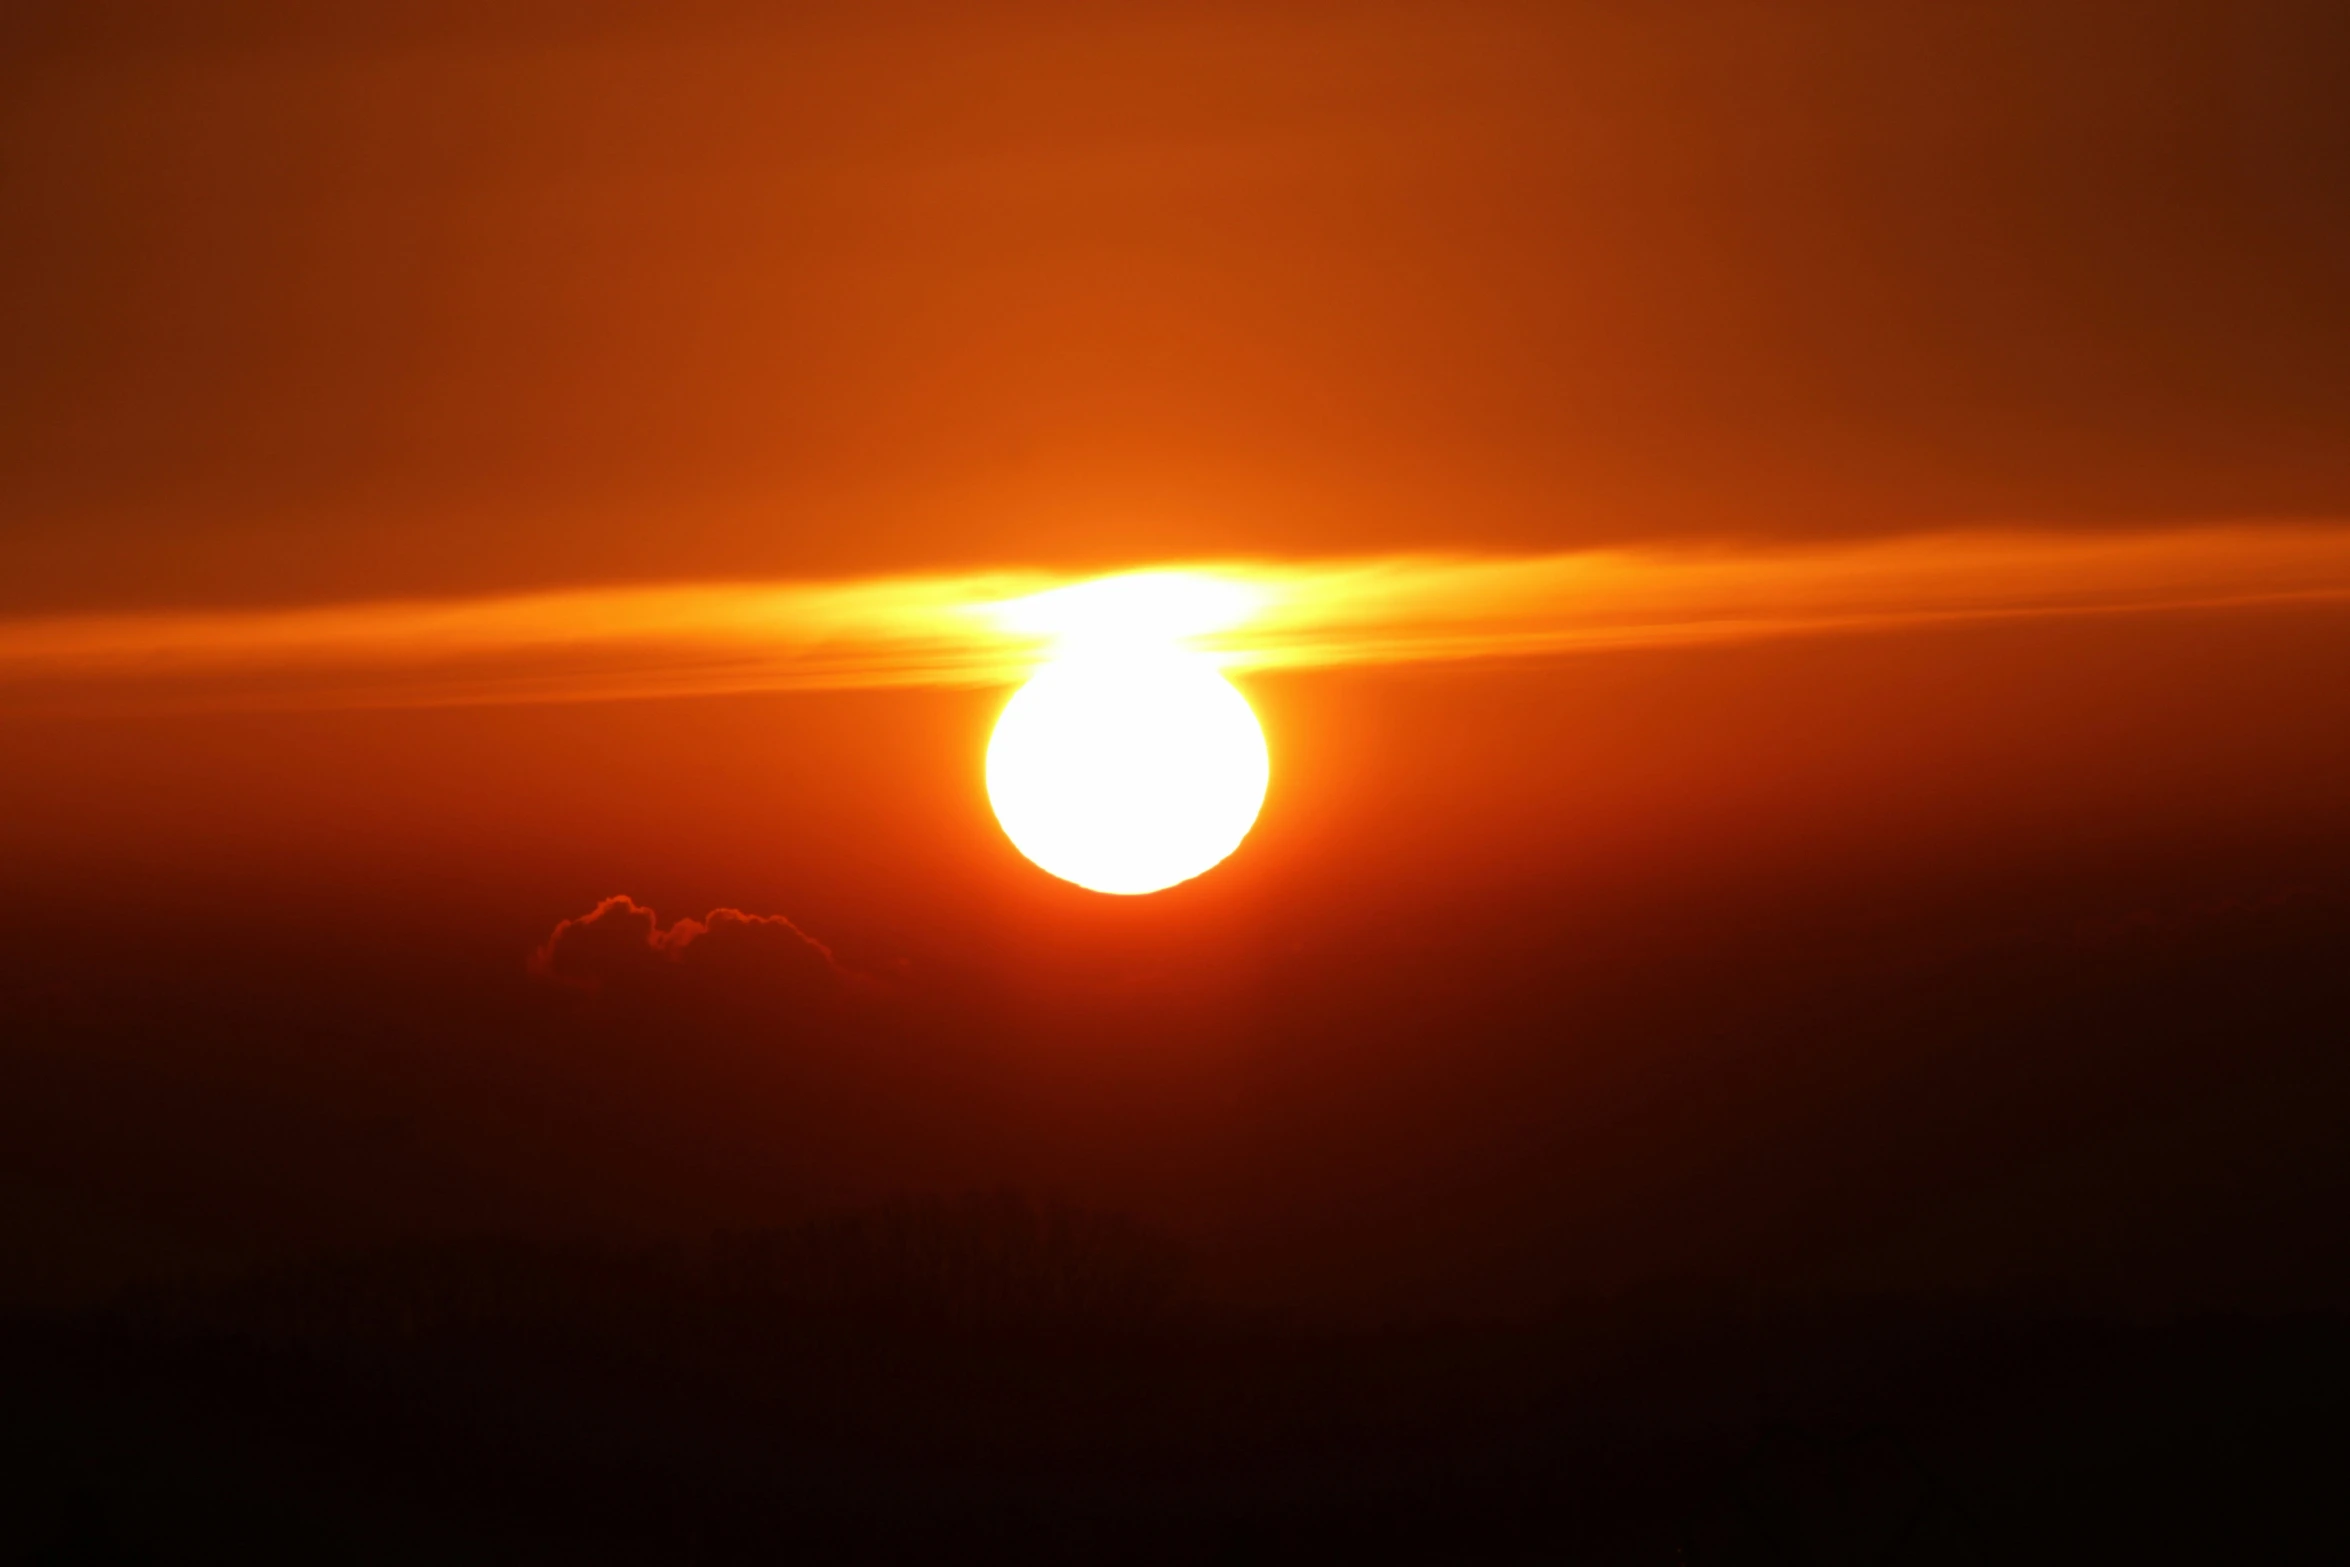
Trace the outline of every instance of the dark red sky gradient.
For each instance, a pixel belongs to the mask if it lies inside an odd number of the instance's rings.
[[[891,1192],[1016,1184],[1164,1222],[1234,1291],[1364,1306],[1522,1304],[1688,1278],[1766,1288],[2021,1292],[2126,1305],[2340,1300],[2350,875],[2350,615],[2306,604],[1250,679],[1275,771],[1261,826],[1226,867],[1159,898],[1107,901],[1042,877],[994,829],[979,764],[1001,691],[910,690],[378,711],[0,710],[0,1240],[18,1296],[68,1296],[175,1269],[480,1228],[686,1237]],[[219,7],[17,6],[0,26],[0,614],[323,602],[541,586],[1709,540],[2350,520],[2350,26],[2328,5],[1285,7],[864,9],[779,23],[720,6]],[[528,959],[557,926],[625,893],[672,921],[729,909],[790,919],[854,976],[814,1001],[749,962],[670,964],[595,992],[534,980]]]
[[[36,1172],[26,1256],[73,1278],[197,1256],[489,1228],[686,1235],[902,1190],[1013,1183],[1148,1215],[1201,1244],[1233,1286],[1315,1299],[1494,1304],[1728,1268],[1810,1287],[2045,1288],[2101,1300],[2303,1298],[2324,1256],[2313,1215],[2337,1196],[2338,1050],[2350,753],[2322,693],[2343,689],[2350,646],[2337,611],[1916,635],[1618,656],[1483,670],[1322,674],[1258,682],[1279,780],[1259,831],[1226,868],[1162,898],[1110,902],[1041,877],[993,831],[975,775],[993,697],[909,692],[531,708],[17,722],[7,794],[11,1008],[29,1023],[8,1134]],[[727,906],[789,915],[877,988],[847,1012],[799,1006],[746,974],[589,996],[533,981],[526,960],[555,924],[624,889],[672,920]]]

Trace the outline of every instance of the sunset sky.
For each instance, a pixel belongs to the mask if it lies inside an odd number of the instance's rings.
[[[1229,1296],[1363,1311],[1512,1309],[1683,1279],[2166,1306],[2343,1303],[2350,980],[2350,11],[2324,4],[1053,5],[153,4],[12,5],[0,27],[0,1018],[0,1247],[11,1301],[83,1301],[145,1278],[422,1235],[695,1236],[907,1192],[1024,1188],[1163,1224]],[[1098,577],[1182,582],[1169,634],[1217,661],[1257,711],[1272,767],[1257,827],[1221,866],[1161,894],[1103,898],[1040,872],[999,831],[982,778],[990,727]]]

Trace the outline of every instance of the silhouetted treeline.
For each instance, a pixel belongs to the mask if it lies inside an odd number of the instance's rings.
[[[1014,1192],[957,1201],[901,1200],[871,1210],[794,1226],[719,1236],[711,1260],[712,1283],[727,1294],[755,1301],[851,1312],[898,1321],[1105,1328],[1137,1326],[1157,1318],[1174,1303],[1184,1264],[1182,1249],[1168,1238],[1123,1217],[1061,1207],[1038,1207]]]
[[[1035,1202],[1014,1191],[952,1198],[911,1197],[789,1225],[723,1232],[700,1247],[561,1246],[492,1236],[313,1259],[262,1271],[226,1284],[141,1289],[123,1298],[122,1317],[147,1331],[216,1333],[310,1346],[366,1343],[528,1324],[651,1337],[719,1318],[892,1329],[1123,1332],[1145,1328],[1175,1307],[1186,1257],[1171,1238],[1123,1216]]]
[[[485,1240],[311,1261],[216,1285],[147,1289],[106,1310],[9,1320],[0,1339],[9,1561],[169,1561],[216,1555],[346,1561],[1314,1560],[1893,1563],[2284,1559],[2344,1530],[2334,1501],[2350,1450],[2350,1322],[2337,1315],[2132,1322],[2057,1319],[1979,1301],[1767,1302],[1718,1288],[1591,1301],[1532,1320],[1344,1326],[1223,1309],[1182,1293],[1182,1248],[1132,1221],[1000,1195],[902,1202],[693,1245],[634,1251]]]

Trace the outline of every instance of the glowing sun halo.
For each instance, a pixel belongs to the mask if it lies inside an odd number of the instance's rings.
[[[999,717],[987,754],[987,789],[998,820],[1018,850],[1049,873],[1100,893],[1148,894],[1195,877],[1230,855],[1254,825],[1266,791],[1270,766],[1263,733],[1249,705],[1206,657],[1160,636],[1085,636],[1066,639],[1059,655],[1016,693]],[[1144,592],[1124,595],[1139,602],[1164,595]]]

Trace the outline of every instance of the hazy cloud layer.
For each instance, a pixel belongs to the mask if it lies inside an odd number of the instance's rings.
[[[1985,620],[2225,609],[2350,600],[2350,528],[2250,526],[2112,533],[1966,533],[1808,546],[1685,546],[1514,557],[1397,556],[1282,562],[1179,563],[1130,574],[1210,583],[1200,620],[1187,625],[1182,593],[1165,631],[1238,668],[1301,668],[1560,653],[1872,632]],[[0,705],[110,704],[328,707],[593,700],[749,691],[1006,684],[1049,656],[1059,628],[1050,612],[1080,579],[1003,572],[824,583],[677,584],[264,611],[53,617],[0,621]]]

